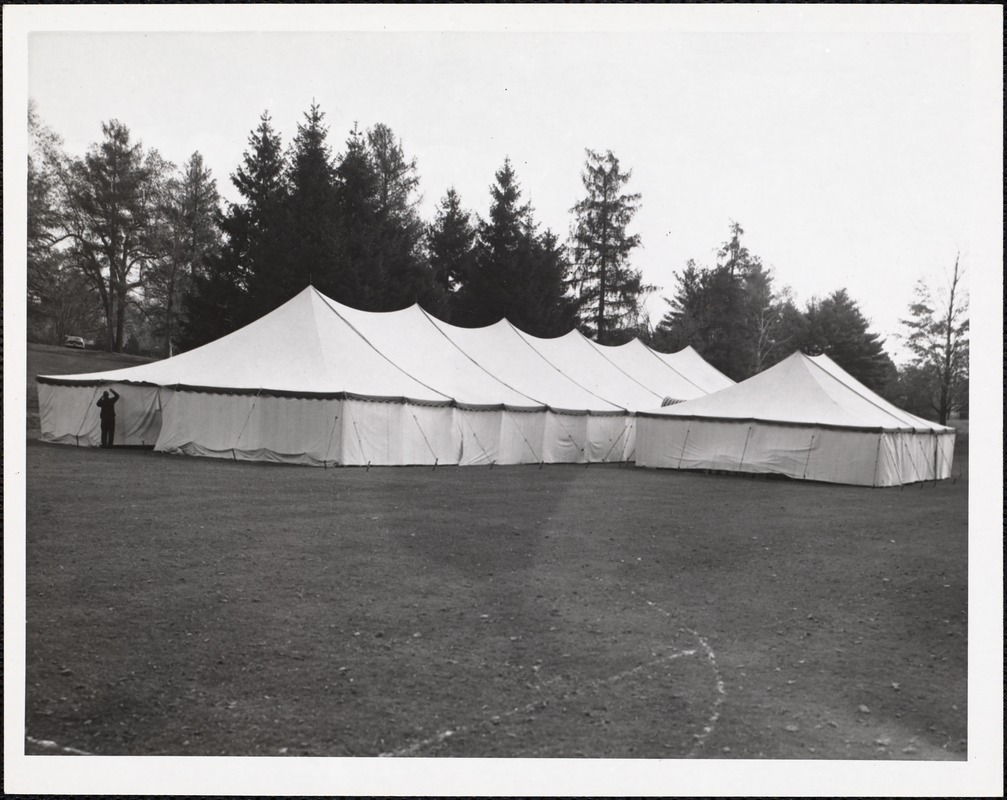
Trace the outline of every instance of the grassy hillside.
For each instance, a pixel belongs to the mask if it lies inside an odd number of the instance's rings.
[[[27,432],[29,437],[36,438],[40,435],[37,375],[65,375],[103,371],[134,366],[156,360],[151,358],[99,351],[79,350],[49,345],[28,343],[27,348],[27,394],[26,399],[27,421]]]

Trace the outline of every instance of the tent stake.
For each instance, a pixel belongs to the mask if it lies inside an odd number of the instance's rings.
[[[435,462],[433,466],[433,470],[431,471],[435,471],[438,464],[438,460],[440,459],[435,458]]]

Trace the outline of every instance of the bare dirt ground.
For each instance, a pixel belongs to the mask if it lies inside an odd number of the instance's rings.
[[[174,457],[134,450],[88,450],[28,443],[27,565],[27,733],[31,737],[98,754],[229,754],[675,757],[964,758],[966,728],[966,487],[962,482],[877,490],[611,467],[309,469]]]
[[[878,489],[605,466],[317,469],[177,457],[130,449],[80,449],[39,443],[30,436],[27,451],[27,576],[26,753],[368,756],[519,756],[909,759],[966,758],[967,469],[956,482]]]

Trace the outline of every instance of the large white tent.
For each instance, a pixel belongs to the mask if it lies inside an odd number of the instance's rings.
[[[916,417],[892,405],[853,378],[826,355],[811,357],[797,352],[775,366],[747,380],[707,396],[638,414],[636,466],[681,469],[705,469],[753,473],[776,473],[799,479],[873,486],[888,486],[950,477],[955,430]]]
[[[176,357],[126,369],[78,375],[38,377],[42,440],[95,447],[101,438],[97,399],[107,386],[118,390],[116,444],[152,446],[160,451],[229,458],[326,465],[578,463],[632,460],[635,446],[635,410],[698,397],[733,383],[689,350],[667,358],[636,341],[617,347],[600,347],[576,332],[548,340],[524,334],[505,320],[480,329],[459,328],[437,320],[417,306],[390,313],[363,312],[338,303],[309,287],[273,312],[226,337]]]

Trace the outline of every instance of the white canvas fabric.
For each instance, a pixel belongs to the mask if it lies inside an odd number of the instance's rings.
[[[310,287],[265,317],[210,344],[169,359],[120,370],[68,376],[38,376],[42,440],[80,446],[97,446],[101,437],[97,399],[107,386],[121,395],[116,407],[116,444],[153,446],[160,451],[242,460],[262,460],[323,466],[344,465],[580,463],[632,460],[636,441],[635,410],[656,405],[667,392],[702,394],[703,377],[691,382],[638,342],[618,348],[599,348],[576,332],[550,340],[527,336],[505,320],[481,329],[463,329],[440,322],[416,306],[390,313],[363,312],[335,302]]]
[[[666,354],[651,350],[653,354],[682,376],[686,380],[700,389],[703,395],[721,390],[735,384],[733,380],[722,373],[706,361],[702,357],[694,348],[688,346],[682,350],[675,353]],[[676,399],[694,399],[689,396]]]
[[[432,324],[429,317],[416,305],[400,311],[379,313],[356,310],[326,298],[325,301],[335,315],[348,324],[377,352],[406,375],[437,389],[438,393],[453,399],[457,405],[471,408],[508,407],[527,411],[544,410],[545,404],[515,390],[451,344],[442,331]]]
[[[629,410],[651,407],[661,399],[659,393],[640,383],[609,360],[585,337],[576,330],[563,336],[550,339],[540,338],[518,331],[516,332],[549,364],[595,396],[603,398],[608,402],[618,407]]]
[[[484,328],[470,329],[453,326],[427,315],[428,319],[457,349],[509,387],[556,411],[566,411],[571,413],[624,414],[628,409],[605,399],[579,383],[570,375],[544,357],[529,343],[528,338],[505,319]]]
[[[950,477],[954,444],[954,430],[919,418],[893,406],[849,375],[826,356],[810,357],[797,352],[779,364],[743,382],[702,398],[638,414],[637,465],[645,467],[716,470],[780,474],[800,479],[873,486],[888,486]]]
[[[602,355],[635,383],[643,387],[663,401],[668,400],[679,402],[704,396],[734,383],[717,371],[692,350],[696,360],[687,369],[681,360],[678,367],[636,339],[619,346],[604,346],[585,339],[587,343]],[[710,371],[722,380],[711,378]]]

